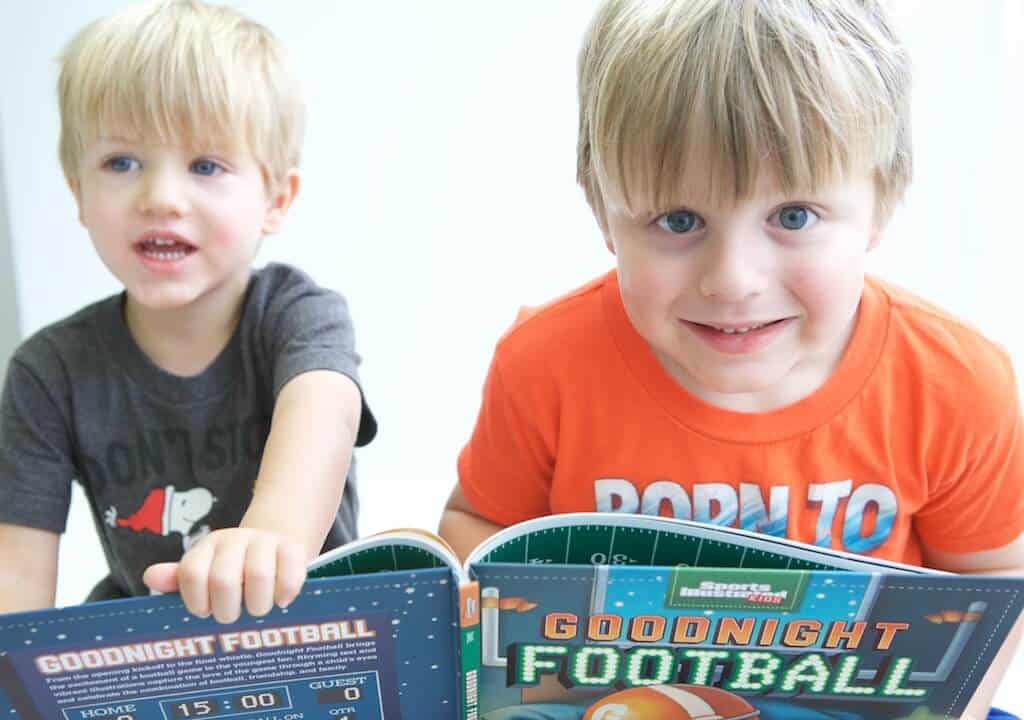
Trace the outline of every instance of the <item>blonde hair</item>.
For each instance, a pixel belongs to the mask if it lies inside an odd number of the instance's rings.
[[[281,43],[264,27],[228,7],[207,5],[197,0],[161,0],[131,5],[110,16],[92,22],[77,33],[63,50],[58,88],[61,123],[59,155],[66,177],[76,179],[84,142],[105,133],[197,147],[204,142],[240,144],[262,164],[268,184],[278,183],[299,163],[305,122],[305,109],[299,84]]]
[[[816,189],[855,170],[874,171],[877,194],[877,220],[886,220],[912,178],[909,60],[878,0],[605,0],[585,35],[578,62],[579,122],[577,177],[599,221],[604,225],[605,198],[613,198],[635,213],[639,203],[654,203],[644,210],[669,210],[689,161],[709,159],[711,193],[730,192],[735,200],[750,194],[761,170],[771,171],[785,192]]]

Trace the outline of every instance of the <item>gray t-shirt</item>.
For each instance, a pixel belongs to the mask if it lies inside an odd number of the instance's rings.
[[[309,370],[328,369],[346,374],[359,384],[352,323],[343,296],[315,285],[309,277],[288,265],[273,264],[253,273],[235,333],[219,356],[200,374],[187,378],[170,374],[155,366],[134,342],[123,319],[123,294],[108,298],[42,330],[24,342],[11,359],[0,405],[0,522],[64,532],[73,478],[80,481],[88,498],[111,573],[89,598],[148,594],[140,576],[153,562],[174,561],[210,530],[237,526],[249,505],[278,392],[293,377]],[[324,549],[355,538],[357,505],[353,463],[339,510]],[[364,398],[356,446],[366,445],[375,435],[376,422]]]

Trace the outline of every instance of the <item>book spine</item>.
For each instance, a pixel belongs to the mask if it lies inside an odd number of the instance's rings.
[[[459,587],[460,643],[460,666],[462,682],[462,720],[477,720],[479,711],[478,684],[481,651],[479,626],[480,622],[480,605],[479,586],[477,582],[469,582]]]

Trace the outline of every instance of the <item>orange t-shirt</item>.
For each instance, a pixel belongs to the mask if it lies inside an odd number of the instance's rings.
[[[600,510],[660,514],[731,526],[920,565],[923,545],[946,552],[969,552],[1002,547],[1024,533],[1024,455],[1020,408],[1012,366],[1005,353],[977,332],[909,294],[868,278],[853,336],[837,370],[815,393],[792,405],[762,414],[737,413],[709,405],[683,389],[667,374],[627,318],[614,271],[520,319],[499,342],[487,377],[478,422],[458,461],[459,479],[465,496],[480,515],[503,525],[553,513]]]

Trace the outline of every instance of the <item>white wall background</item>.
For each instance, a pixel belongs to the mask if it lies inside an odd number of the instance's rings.
[[[382,426],[377,440],[360,454],[363,533],[400,525],[434,526],[454,477],[454,460],[474,421],[482,380],[494,342],[522,304],[541,302],[612,266],[575,182],[575,52],[595,0],[501,2],[472,0],[361,2],[236,0],[236,7],[271,26],[296,54],[310,99],[311,119],[304,162],[305,184],[285,232],[267,243],[260,259],[293,262],[349,297],[365,362],[362,380]],[[1023,0],[894,0],[918,69],[915,113],[917,176],[909,197],[872,260],[875,271],[940,303],[1004,343],[1024,368],[1019,267],[1024,239],[1019,217],[1024,159],[1024,60],[1018,39],[1024,34]],[[85,22],[120,7],[122,0],[3,0],[0,11],[0,366],[19,327],[23,336],[116,289],[79,226],[56,160],[55,56],[66,39]],[[60,604],[78,603],[105,567],[84,503],[77,497],[61,553]],[[1004,706],[1024,712],[1024,689],[1006,684],[999,698]],[[1024,678],[1024,654],[1010,675]]]
[[[7,196],[4,186],[5,177],[2,146],[0,146],[0,374],[5,372],[8,359],[20,340],[21,335],[12,252],[12,240],[6,204]],[[0,137],[4,136],[0,130]]]

